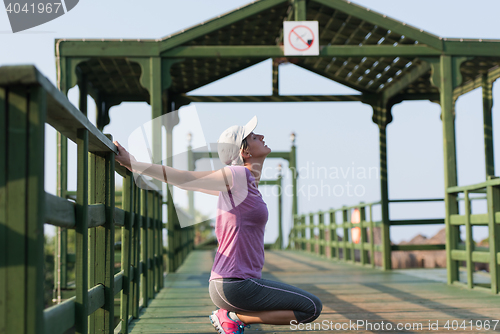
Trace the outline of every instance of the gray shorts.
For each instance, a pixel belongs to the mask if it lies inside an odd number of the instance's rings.
[[[318,317],[322,310],[322,304],[319,298],[312,294],[299,288],[284,283],[263,279],[250,278],[246,279],[233,278],[211,279],[209,286],[210,297],[215,305],[220,308],[237,313],[276,310],[292,310],[296,318],[299,323],[308,323],[313,321]]]

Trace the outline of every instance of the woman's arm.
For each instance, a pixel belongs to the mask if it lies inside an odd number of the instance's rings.
[[[119,154],[115,156],[115,160],[123,166],[133,172],[152,177],[159,180],[186,190],[198,191],[211,194],[216,196],[221,191],[226,191],[232,187],[232,181],[231,172],[228,167],[215,171],[205,171],[201,172],[191,171],[183,171],[170,167],[156,164],[137,162],[134,157],[127,152],[119,143],[115,141]]]

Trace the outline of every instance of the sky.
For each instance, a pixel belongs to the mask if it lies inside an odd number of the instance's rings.
[[[255,115],[260,119],[255,132],[264,134],[267,145],[275,151],[288,151],[290,147],[290,133],[295,131],[299,174],[299,214],[380,200],[378,129],[371,119],[372,111],[369,106],[356,102],[317,102],[313,103],[224,103],[195,103],[179,110],[180,122],[174,129],[174,155],[186,151],[188,133],[193,132],[193,147],[200,147],[206,142],[215,142],[222,131],[233,124],[244,125]],[[161,38],[249,3],[245,0],[125,1],[108,1],[84,0],[63,16],[37,27],[13,34],[5,11],[0,10],[0,65],[34,64],[55,86],[54,39],[59,38]],[[411,101],[393,106],[393,121],[387,128],[388,179],[390,199],[444,198],[442,130],[439,105],[424,101]],[[473,3],[453,0],[356,0],[355,3],[442,37],[500,39],[500,31],[494,27],[500,7],[498,0],[477,0]],[[458,184],[463,186],[485,181],[481,90],[477,89],[459,98],[456,109]],[[189,93],[196,95],[270,95],[272,90],[271,75],[271,62],[268,60]],[[282,64],[280,68],[280,95],[330,94],[357,94],[353,90],[290,64]],[[145,103],[125,103],[110,110],[111,122],[104,130],[128,148],[128,140],[138,125],[147,123],[151,116],[150,107]],[[444,204],[438,203],[390,204],[390,219],[444,218]],[[46,192],[55,193],[56,135],[51,126],[46,127]],[[391,240],[396,243],[419,234],[431,237],[444,225],[391,227]],[[261,187],[262,192],[271,214],[266,231],[266,242],[273,242],[277,235],[277,199],[271,187]],[[200,194],[195,197],[198,210],[209,215],[214,215],[216,198]],[[70,142],[69,159],[69,190],[76,189],[76,146]],[[267,159],[264,167],[266,180],[275,178],[277,165],[281,163],[287,171],[287,163],[278,159]],[[493,105],[495,164],[499,165],[499,138],[494,131],[500,128],[497,105]],[[291,197],[284,196],[284,228],[286,237],[291,223]],[[487,235],[486,228],[473,226],[474,240],[484,239]],[[472,205],[473,213],[483,213],[486,209],[484,201],[477,200]],[[179,206],[187,206],[186,194],[179,190],[174,195]],[[78,105],[78,87],[70,89],[69,100]],[[89,97],[89,118],[95,123],[95,103]],[[179,157],[173,167],[185,168],[185,162]],[[380,219],[380,208],[374,207],[374,220]],[[290,174],[285,172],[284,184],[290,186]],[[493,97],[500,96],[499,88],[495,83]],[[53,233],[53,229],[47,228],[46,233]]]

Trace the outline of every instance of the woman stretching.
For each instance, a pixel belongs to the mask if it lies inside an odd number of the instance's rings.
[[[220,160],[228,166],[216,171],[201,172],[183,171],[165,166],[138,162],[122,147],[116,142],[119,153],[116,157],[117,162],[132,171],[141,173],[176,186],[182,189],[198,191],[218,196],[217,213],[215,231],[218,242],[218,247],[211,273],[209,288],[210,297],[218,309],[209,316],[211,323],[219,334],[242,334],[246,326],[253,324],[289,325],[293,323],[306,323],[314,321],[319,315],[322,309],[322,304],[318,297],[294,286],[261,278],[261,273],[264,263],[264,232],[268,217],[267,207],[257,187],[265,158],[272,151],[264,142],[264,136],[252,133],[258,123],[255,116],[246,126],[233,126],[224,131],[218,141],[218,151]]]

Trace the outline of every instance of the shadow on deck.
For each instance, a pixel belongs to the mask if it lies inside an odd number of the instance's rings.
[[[464,332],[485,333],[500,332],[500,325],[497,321],[500,317],[500,298],[481,291],[472,291],[453,286],[412,273],[405,274],[402,270],[389,272],[348,264],[334,262],[301,252],[289,251],[266,251],[266,262],[263,272],[263,278],[276,280],[295,285],[319,296],[323,303],[323,312],[316,322],[315,331],[333,332],[361,321],[359,328],[352,327],[342,332],[413,333],[431,332],[436,333]],[[139,318],[131,323],[131,333],[216,333],[209,321],[208,317],[215,308],[208,294],[208,282],[214,251],[201,250],[191,252],[185,262],[176,273],[167,275],[164,288],[142,313]],[[304,326],[302,330],[292,326],[253,325],[244,333],[285,333],[310,332],[313,328]],[[484,324],[487,319],[491,327],[487,330],[476,328],[476,324]],[[439,329],[429,330],[429,322],[434,325],[438,321]],[[388,322],[393,326],[391,331],[381,330],[388,327]],[[409,329],[397,329],[398,322]],[[424,270],[427,274],[432,276],[432,270]],[[458,327],[465,321],[466,329]],[[449,319],[449,329],[444,327]]]

